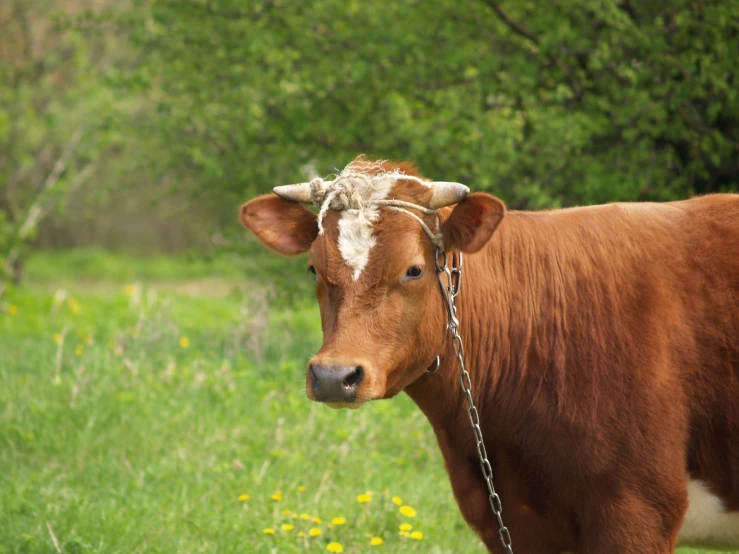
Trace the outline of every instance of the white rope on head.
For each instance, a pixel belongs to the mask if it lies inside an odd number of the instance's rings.
[[[332,181],[326,181],[319,177],[310,181],[311,203],[319,209],[317,221],[320,235],[324,232],[322,221],[329,208],[339,211],[372,209],[374,207],[385,207],[390,210],[405,214],[413,218],[418,222],[433,244],[438,247],[443,249],[443,237],[440,226],[437,210],[400,200],[381,198],[373,199],[366,191],[371,191],[381,184],[388,186],[388,190],[399,179],[414,180],[429,187],[427,182],[414,176],[404,174],[398,170],[372,175],[356,170],[349,166]],[[427,215],[435,215],[435,232],[421,218],[410,210],[415,210]]]

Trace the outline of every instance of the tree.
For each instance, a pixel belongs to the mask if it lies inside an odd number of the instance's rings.
[[[739,4],[729,2],[580,0],[500,2],[496,0],[353,1],[335,0],[259,0],[246,3],[228,0],[143,0],[134,4],[135,19],[129,19],[132,41],[147,57],[137,73],[150,82],[149,95],[160,111],[143,132],[158,134],[168,146],[168,164],[193,177],[198,189],[244,197],[278,184],[304,179],[314,170],[323,175],[362,152],[373,157],[413,159],[431,177],[457,180],[498,193],[514,207],[539,207],[621,200],[664,199],[734,188],[737,181],[738,86],[733,53],[739,50]]]

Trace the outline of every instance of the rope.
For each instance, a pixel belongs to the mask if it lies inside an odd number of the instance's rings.
[[[339,211],[346,210],[370,210],[376,207],[385,207],[390,210],[405,214],[416,220],[429,238],[433,245],[443,250],[443,236],[437,211],[432,209],[409,202],[395,199],[365,199],[359,190],[369,191],[376,185],[378,180],[386,180],[409,179],[424,183],[421,179],[395,172],[372,176],[356,171],[344,170],[335,180],[327,182],[319,177],[310,181],[311,201],[313,205],[319,208],[317,221],[320,235],[324,232],[322,221],[329,208]],[[409,210],[416,210],[424,214],[435,216],[435,231],[432,231],[423,219]]]

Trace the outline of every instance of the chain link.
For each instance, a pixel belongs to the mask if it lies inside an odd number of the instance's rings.
[[[489,461],[483,439],[478,411],[473,402],[471,377],[464,364],[464,345],[461,337],[458,332],[459,323],[455,301],[461,289],[463,260],[462,253],[452,254],[451,270],[448,265],[447,253],[437,247],[435,255],[435,263],[440,287],[448,316],[448,328],[452,337],[452,346],[460,367],[460,383],[467,400],[468,416],[474,435],[481,468],[488,489],[490,506],[497,520],[499,529],[498,534],[506,554],[513,554],[511,536],[502,519],[502,506],[500,498],[494,487],[492,466]],[[445,284],[443,275],[447,277]]]

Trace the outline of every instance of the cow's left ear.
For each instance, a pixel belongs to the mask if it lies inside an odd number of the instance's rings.
[[[487,193],[477,192],[470,194],[462,201],[455,205],[451,213],[442,224],[445,246],[447,250],[457,250],[467,253],[473,253],[478,251],[486,244],[501,221],[505,213],[505,206],[501,200]]]
[[[240,218],[243,224],[252,231],[261,242],[279,254],[288,255],[300,254],[309,250],[318,233],[317,215],[298,203],[286,200],[274,194],[270,194],[258,197],[248,202],[241,207]]]

